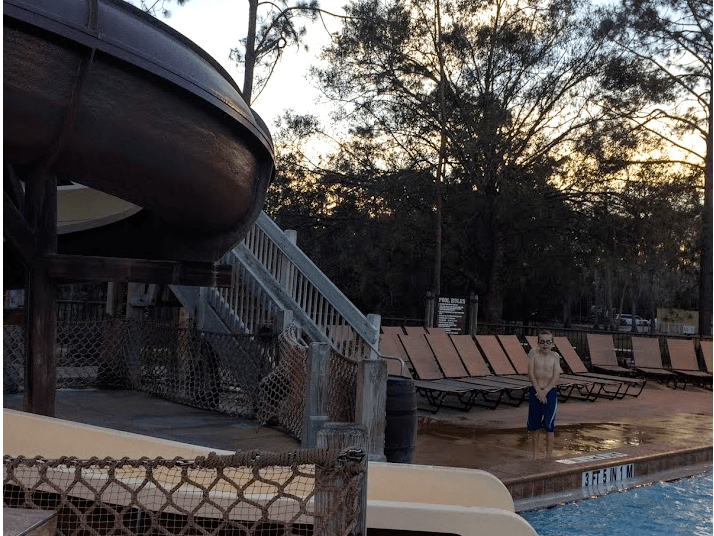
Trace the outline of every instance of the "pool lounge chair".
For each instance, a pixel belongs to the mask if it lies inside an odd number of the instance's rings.
[[[380,353],[384,355],[393,355],[402,359],[408,368],[407,373],[408,377],[418,377],[415,372],[409,357],[399,336],[404,334],[404,330],[400,327],[387,327],[383,326],[380,338]],[[425,392],[425,386],[423,386],[417,391],[421,394],[425,396],[431,401],[435,401],[436,411],[442,406],[438,402],[448,394],[463,395],[468,392],[466,389],[458,390],[455,394],[453,389],[443,388],[435,386],[429,392]],[[399,369],[399,365],[392,365],[388,360],[388,374],[393,375],[405,375]],[[419,382],[418,378],[415,382]]]
[[[417,335],[429,333],[425,327],[421,326],[405,326],[403,329],[407,335]]]
[[[409,370],[410,364],[406,353],[398,337],[398,333],[404,333],[401,327],[387,326],[381,326],[379,350],[380,355],[387,356],[393,356],[402,360],[404,364],[404,370],[396,359],[386,359],[389,375],[407,377],[411,377]]]
[[[519,374],[512,365],[499,343],[495,335],[476,335],[475,338],[478,345],[485,360],[493,371],[495,377],[513,382],[517,384],[523,385],[528,388],[532,385],[527,374]]]
[[[454,379],[479,386],[488,386],[499,390],[502,394],[501,403],[518,407],[527,397],[527,386],[522,383],[515,385],[512,381],[499,378],[492,374],[479,352],[474,341],[470,335],[451,335],[437,328],[430,328],[429,333],[425,337],[446,379]],[[480,360],[482,366],[478,367],[475,373],[465,367],[465,361],[462,356],[462,351],[471,361]],[[471,353],[466,350],[466,342],[470,342]]]
[[[633,367],[639,373],[645,376],[653,379],[668,386],[671,381],[675,390],[681,383],[683,390],[686,386],[687,379],[680,376],[671,371],[664,369],[662,362],[659,339],[655,337],[633,337],[631,338],[634,363]]]
[[[415,386],[418,393],[426,399],[434,414],[442,407],[452,407],[464,411],[468,411],[476,405],[483,405],[491,409],[497,407],[503,395],[503,390],[490,385],[478,385],[445,378],[425,338],[425,334],[419,334],[405,335],[399,334],[398,336],[407,354],[415,372]]]
[[[613,383],[613,386],[605,386],[605,389],[611,393],[614,391],[616,385],[619,384],[617,392],[614,396],[617,400],[629,396],[637,397],[642,391],[646,383],[645,379],[590,372],[572,345],[567,337],[562,336],[553,338],[556,349],[560,354],[571,373],[575,375],[598,380],[605,380]],[[526,338],[532,348],[537,344],[537,336],[527,336]]]
[[[705,387],[712,388],[712,374],[708,372],[702,372],[699,368],[693,339],[675,339],[669,338],[666,340],[670,358],[672,371],[692,383]]]
[[[476,339],[480,347],[485,358],[489,363],[499,378],[508,378],[524,382],[530,387],[531,383],[527,372],[527,355],[525,362],[518,360],[518,369],[508,358],[495,335],[477,335]],[[574,393],[580,393],[579,388],[586,388],[586,382],[575,382],[568,380],[560,379],[556,386],[558,396],[561,401],[567,400],[573,396],[580,397]]]
[[[556,386],[558,390],[559,397],[563,400],[570,398],[580,399],[590,401],[596,400],[600,394],[607,396],[603,391],[604,382],[598,382],[580,377],[574,377],[561,373]],[[520,341],[516,335],[498,335],[497,337],[511,362],[518,373],[528,373],[528,355],[525,351]]]
[[[613,342],[612,335],[606,334],[594,334],[588,333],[587,337],[590,359],[592,368],[596,370],[618,375],[629,376],[635,376],[635,370],[620,366],[618,362]]]
[[[700,347],[706,372],[714,373],[714,368],[713,363],[714,355],[713,340],[700,340]]]

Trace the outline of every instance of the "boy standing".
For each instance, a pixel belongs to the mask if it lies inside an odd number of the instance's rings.
[[[547,434],[546,445],[546,457],[551,459],[554,441],[554,429],[557,410],[557,392],[556,385],[561,371],[559,361],[560,355],[552,351],[553,337],[550,332],[545,331],[538,334],[538,349],[532,349],[529,353],[528,375],[532,385],[529,390],[529,410],[527,426],[531,439],[533,459],[537,458],[540,440],[540,429],[544,428]]]

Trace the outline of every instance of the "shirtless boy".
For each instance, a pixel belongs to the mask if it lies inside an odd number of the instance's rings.
[[[540,429],[544,428],[546,432],[546,457],[551,459],[554,441],[554,428],[557,409],[557,391],[555,387],[561,372],[559,361],[560,355],[552,351],[553,337],[550,332],[541,332],[538,336],[538,347],[533,349],[529,353],[528,375],[532,385],[529,391],[529,410],[527,426],[531,439],[533,459],[536,459],[539,451],[540,435]]]

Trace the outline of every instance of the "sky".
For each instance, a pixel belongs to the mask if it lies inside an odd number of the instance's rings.
[[[184,6],[178,6],[175,1],[167,2],[166,6],[172,13],[170,18],[158,17],[164,22],[183,34],[202,48],[224,67],[240,87],[242,87],[242,73],[229,58],[230,49],[238,46],[240,40],[245,36],[247,28],[248,0],[189,0]],[[252,107],[263,119],[270,129],[274,130],[274,120],[282,115],[284,110],[292,109],[298,114],[312,113],[318,115],[321,108],[315,101],[319,93],[307,80],[308,71],[320,49],[327,41],[328,35],[324,25],[319,20],[314,24],[306,22],[309,53],[292,47],[286,50],[266,88],[253,102]],[[343,6],[348,0],[320,0],[320,8],[339,14],[344,13]],[[330,32],[335,32],[341,27],[337,18],[326,16],[325,21]]]

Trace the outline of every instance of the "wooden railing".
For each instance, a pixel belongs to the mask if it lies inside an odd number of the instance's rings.
[[[379,330],[379,316],[364,316],[349,300],[296,245],[295,233],[284,233],[265,213],[261,213],[256,223],[242,242],[222,259],[221,263],[237,265],[233,288],[210,288],[207,293],[207,300],[225,323],[236,331],[257,333],[263,327],[278,330],[285,322],[284,311],[288,311],[293,320],[313,342],[325,342],[346,356],[357,359],[377,357]]]

